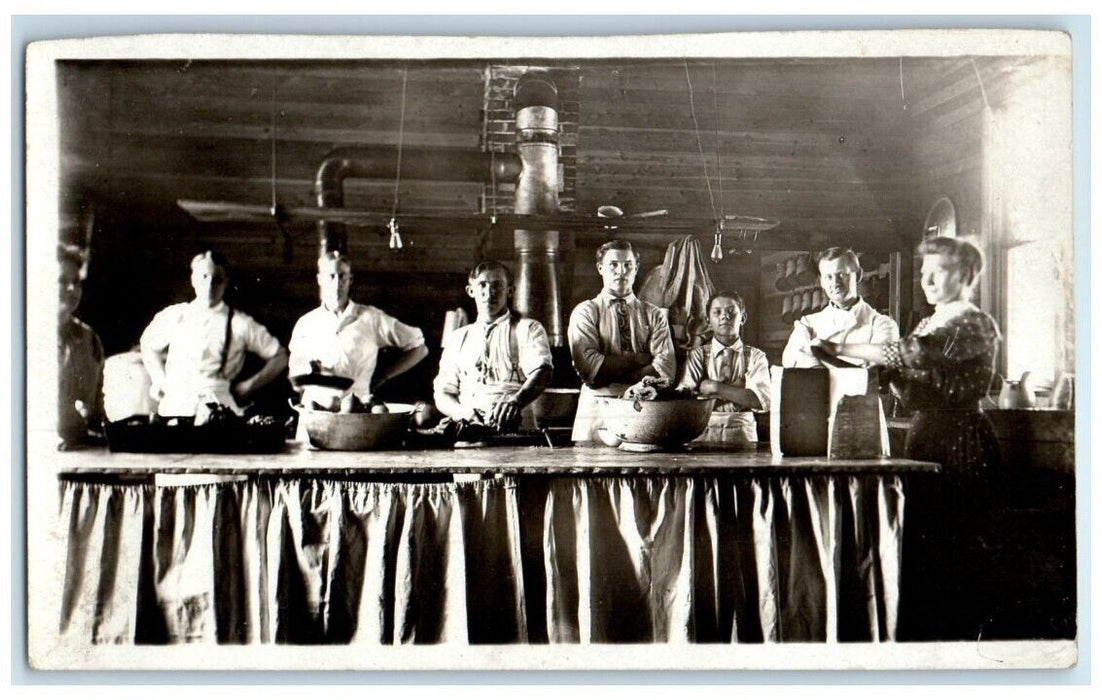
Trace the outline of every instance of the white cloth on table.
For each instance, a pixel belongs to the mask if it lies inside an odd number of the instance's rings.
[[[889,316],[880,313],[861,298],[849,309],[842,309],[832,303],[820,311],[806,315],[797,320],[782,355],[783,367],[805,368],[820,367],[821,363],[811,354],[811,341],[818,338],[837,343],[861,343],[882,344],[900,339],[897,323]],[[865,368],[873,364],[866,361],[842,356],[843,360]]]
[[[531,375],[542,367],[552,367],[552,358],[546,331],[540,322],[532,319],[513,319],[512,314],[506,313],[488,324],[478,322],[461,327],[449,333],[445,340],[438,373],[434,381],[434,391],[456,396],[462,405],[472,407],[488,413],[496,401],[502,397],[516,392]],[[522,424],[528,426],[531,422],[530,412],[526,406],[522,414]]]
[[[676,372],[676,359],[665,310],[639,299],[633,294],[624,298],[630,330],[630,343],[621,343],[621,334],[614,304],[617,298],[603,290],[597,297],[581,302],[572,312],[568,327],[568,342],[574,367],[583,382],[572,435],[573,441],[593,441],[600,426],[596,395],[607,395],[604,389],[596,393],[589,389],[606,356],[623,354],[622,347],[630,347],[631,352],[652,354],[652,363],[659,376],[673,384]],[[627,385],[621,385],[618,396]]]
[[[366,403],[371,397],[371,381],[376,368],[378,352],[381,348],[393,347],[403,351],[412,350],[425,344],[423,332],[419,329],[401,322],[376,307],[349,302],[342,312],[336,314],[320,306],[302,316],[293,329],[289,347],[289,371],[291,376],[310,373],[312,361],[317,361],[328,372],[355,380],[350,391]]]
[[[229,342],[223,367],[223,354],[226,343],[226,327],[230,308],[224,301],[213,307],[193,302],[174,304],[156,314],[141,336],[140,344],[143,350],[166,351],[164,393],[157,412],[165,416],[189,416],[195,414],[198,401],[207,396],[240,413],[230,391],[230,382],[243,368],[245,351],[253,352],[266,361],[279,353],[280,343],[264,327],[247,314],[235,309],[230,324]]]

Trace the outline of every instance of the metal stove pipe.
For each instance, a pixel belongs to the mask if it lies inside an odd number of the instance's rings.
[[[558,93],[556,86],[544,72],[530,71],[519,78],[515,91],[515,114],[517,152],[522,166],[516,188],[515,209],[516,214],[558,214],[559,166]],[[563,346],[566,341],[562,304],[563,292],[561,281],[560,238],[558,231],[534,231],[518,229],[514,233],[514,243],[517,256],[517,272],[515,306],[522,315],[538,320],[544,325],[552,345]]]

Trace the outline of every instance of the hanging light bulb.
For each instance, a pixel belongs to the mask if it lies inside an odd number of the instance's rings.
[[[717,224],[714,236],[714,245],[711,251],[710,258],[713,263],[719,263],[723,258],[722,240],[723,234],[723,223],[722,221]]]
[[[396,220],[393,216],[388,223],[388,228],[390,232],[389,247],[390,249],[395,250],[401,249],[403,246],[402,240],[399,233],[399,228]]]

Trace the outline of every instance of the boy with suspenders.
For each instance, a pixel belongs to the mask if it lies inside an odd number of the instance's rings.
[[[745,320],[745,304],[736,292],[719,291],[713,295],[707,306],[710,325],[714,333],[712,340],[692,350],[688,358],[678,388],[696,391],[700,396],[718,398],[707,431],[697,440],[724,443],[756,443],[756,421],[752,412],[769,410],[770,401],[770,381],[767,358],[761,350],[744,345],[741,339],[741,327]]]

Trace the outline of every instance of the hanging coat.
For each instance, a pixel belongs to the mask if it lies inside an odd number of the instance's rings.
[[[706,306],[715,289],[710,277],[699,242],[695,236],[689,235],[668,245],[663,262],[646,275],[638,294],[640,298],[662,308],[668,309],[671,332],[676,347],[686,350],[696,345],[696,337],[707,327],[708,321]]]

